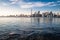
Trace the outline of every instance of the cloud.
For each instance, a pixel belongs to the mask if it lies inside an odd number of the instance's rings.
[[[27,2],[27,3],[22,1],[20,4],[20,7],[23,8],[31,8],[36,7],[40,7],[49,6],[47,7],[51,6],[49,7],[60,5],[60,1],[54,2]]]
[[[17,0],[8,0],[11,1],[19,1]]]
[[[27,2],[29,3],[20,4],[20,7],[23,8],[28,8],[37,7],[41,7],[50,5],[54,3],[55,2],[50,2],[46,3],[42,2],[29,2],[31,3]]]
[[[49,7],[60,5],[60,1],[54,2],[26,2],[22,0],[9,0],[9,3],[3,3],[3,5],[7,5],[5,6],[9,5],[13,6],[11,5],[17,5],[21,8],[31,8],[36,7],[40,7],[49,6],[47,7],[51,6]],[[59,4],[58,5],[58,3],[59,3]]]
[[[12,2],[9,4],[16,4],[16,2]]]
[[[8,0],[12,3],[9,4],[15,4],[20,0]]]
[[[35,5],[20,5],[21,8],[31,8]]]
[[[50,7],[55,6],[56,6],[60,5],[60,1],[56,1],[58,2],[53,2],[50,6],[49,4]]]
[[[6,3],[2,3],[3,6],[7,6],[9,4]]]

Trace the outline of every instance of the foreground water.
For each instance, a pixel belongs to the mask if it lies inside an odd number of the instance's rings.
[[[20,34],[25,37],[33,34],[34,33],[44,34],[47,33],[55,33],[58,35],[60,33],[60,18],[46,18],[34,17],[36,18],[32,17],[33,18],[25,17],[3,17],[5,18],[0,17],[0,38],[3,38],[4,35],[5,39],[7,34],[8,35],[9,34]],[[5,34],[6,34],[5,36],[4,34]],[[58,33],[58,34],[57,34],[57,33]],[[60,35],[59,35],[59,36],[60,36]]]

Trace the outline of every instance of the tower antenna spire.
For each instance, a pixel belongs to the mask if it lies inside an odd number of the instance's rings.
[[[32,15],[32,8],[31,10],[31,17]]]

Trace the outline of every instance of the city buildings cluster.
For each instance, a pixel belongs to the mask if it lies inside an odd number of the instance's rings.
[[[56,17],[60,18],[60,14],[56,14],[51,11],[49,12],[45,12],[41,14],[39,10],[38,12],[34,12],[34,14],[31,14],[30,18],[31,17],[48,17],[53,18],[51,17]]]
[[[4,16],[0,16],[1,17],[48,17],[53,18],[51,17],[56,17],[60,18],[60,14],[58,13],[56,14],[51,11],[49,12],[40,13],[40,11],[32,13],[32,12],[31,10],[31,15],[26,15],[22,14],[18,15],[12,15]]]

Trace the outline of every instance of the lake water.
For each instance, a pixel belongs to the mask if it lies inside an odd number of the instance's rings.
[[[24,32],[22,31],[26,31],[25,35],[26,34],[31,34],[36,32],[36,33],[40,32],[38,33],[59,33],[60,31],[60,18],[47,18],[35,17],[36,18],[32,17],[33,18],[27,17],[0,17],[0,35],[7,33],[12,33],[23,34]],[[32,32],[31,33],[31,31],[32,31]]]

